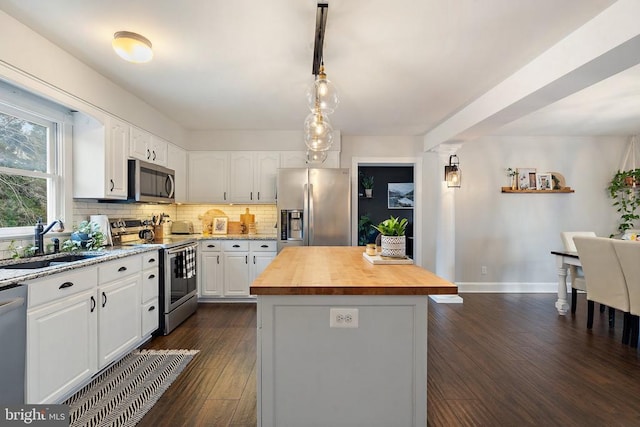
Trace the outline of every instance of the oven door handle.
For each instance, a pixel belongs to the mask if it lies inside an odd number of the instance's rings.
[[[185,250],[186,249],[192,248],[194,249],[198,247],[197,243],[192,245],[182,246],[177,248],[173,248],[167,249],[167,253],[169,254],[173,254],[181,252]]]

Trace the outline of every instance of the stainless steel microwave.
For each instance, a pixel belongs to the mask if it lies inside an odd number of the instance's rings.
[[[128,200],[138,202],[175,203],[175,171],[162,166],[138,160],[128,160]]]

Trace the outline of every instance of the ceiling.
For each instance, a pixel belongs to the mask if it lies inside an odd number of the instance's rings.
[[[56,0],[0,0],[0,8],[190,130],[300,130],[307,112],[305,93],[312,80],[313,45],[317,0],[228,1],[212,0],[116,0],[106,1]],[[614,2],[610,0],[458,0],[452,1],[430,0],[330,0],[324,47],[324,62],[329,79],[338,87],[341,103],[331,118],[333,126],[345,135],[422,135],[499,83]],[[501,134],[610,135],[638,133],[640,126],[640,70],[636,67],[509,124],[495,132]],[[119,59],[111,48],[112,33],[122,30],[137,32],[152,40],[155,57],[149,64],[130,64]],[[608,112],[595,121],[593,112]]]

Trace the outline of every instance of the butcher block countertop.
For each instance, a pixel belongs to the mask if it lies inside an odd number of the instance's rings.
[[[364,247],[339,247],[313,246],[309,247],[286,247],[252,284],[250,294],[257,295],[418,295],[441,294],[458,294],[456,285],[420,267],[413,265],[373,265],[362,257]]]

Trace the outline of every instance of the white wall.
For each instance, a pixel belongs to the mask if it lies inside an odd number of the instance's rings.
[[[204,150],[239,151],[306,151],[307,148],[304,142],[303,135],[302,122],[299,130],[283,130],[279,131],[255,130],[234,130],[200,131],[189,131],[187,140],[186,148],[193,151]],[[335,130],[331,151],[341,151],[341,135],[339,130]]]
[[[605,236],[616,233],[618,216],[606,191],[609,181],[620,166],[628,143],[625,137],[485,137],[478,140],[465,143],[458,152],[462,173],[462,187],[455,192],[455,281],[464,290],[553,290],[557,279],[555,264],[550,251],[562,247],[559,232],[586,230]],[[507,167],[535,167],[539,172],[556,171],[564,175],[567,185],[576,190],[574,194],[515,194],[501,193],[500,188],[509,184],[505,171]],[[487,275],[481,275],[481,266],[487,266]]]
[[[382,162],[387,157],[413,157],[421,154],[422,150],[422,137],[406,136],[354,136],[342,135],[342,146],[340,158],[340,163],[342,168],[351,168],[352,157],[380,157]]]
[[[0,10],[0,25],[3,41],[0,45],[0,79],[24,88],[71,108],[81,111],[86,111],[94,108],[110,113],[169,141],[179,146],[184,146],[185,130],[171,119],[92,69],[52,43]]]

